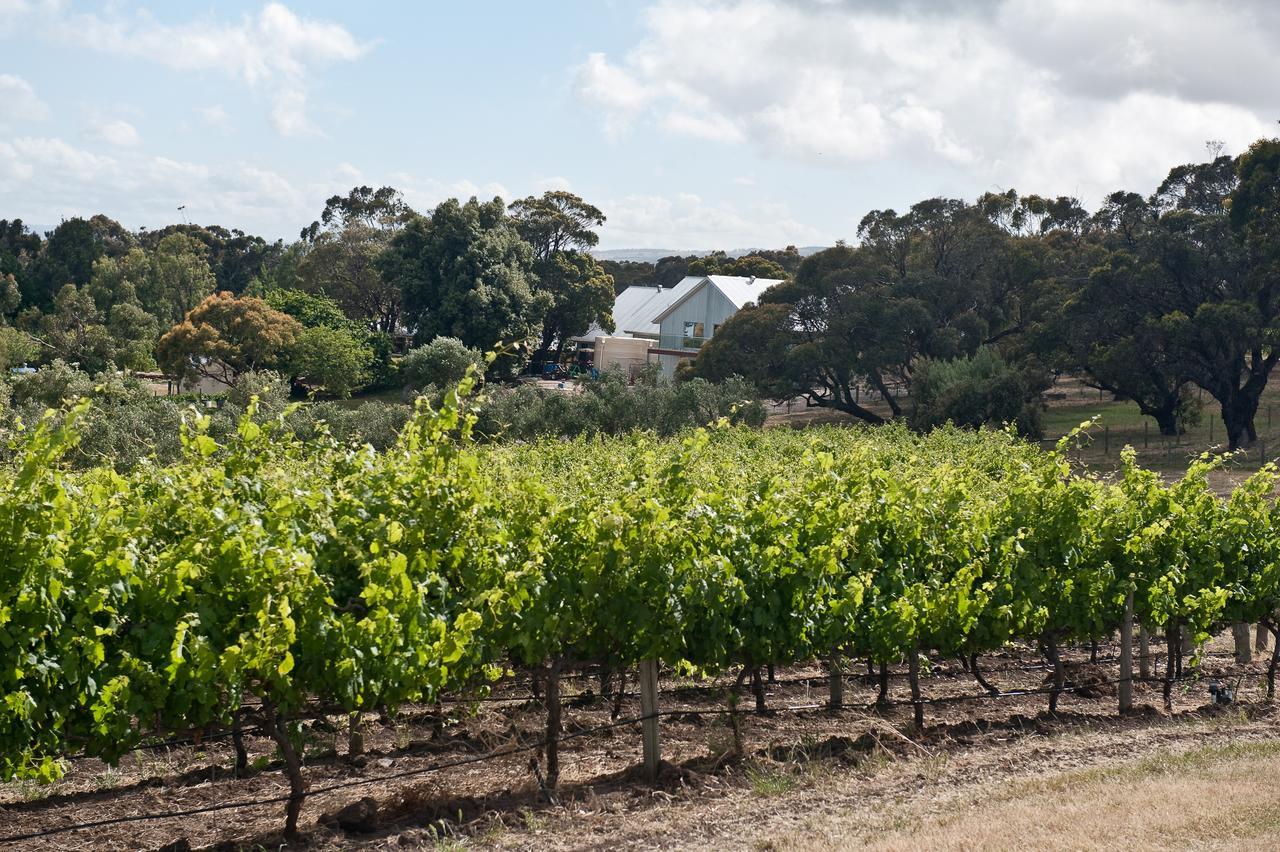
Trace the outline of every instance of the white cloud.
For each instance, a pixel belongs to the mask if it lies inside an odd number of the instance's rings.
[[[1065,0],[1003,0],[981,4],[907,4],[797,0],[660,0],[645,13],[645,36],[620,57],[592,52],[576,70],[577,95],[598,112],[611,135],[645,123],[677,136],[748,144],[762,153],[836,167],[895,158],[908,162],[932,162],[964,172],[971,187],[1016,186],[1024,191],[1078,193],[1089,202],[1120,186],[1150,191],[1171,166],[1201,156],[1205,139],[1222,139],[1235,152],[1260,136],[1273,134],[1274,81],[1280,78],[1280,10],[1262,1],[1225,4],[1203,0],[1143,0],[1105,4]]]
[[[179,71],[219,73],[240,80],[271,98],[271,123],[283,135],[308,135],[318,132],[306,114],[309,78],[317,68],[333,63],[355,61],[369,50],[340,24],[301,17],[280,3],[268,3],[256,16],[246,15],[233,24],[204,19],[178,24],[163,23],[144,11],[127,18],[117,14],[84,13],[55,16],[48,26],[61,39],[101,53],[149,61]]]
[[[558,175],[539,178],[533,182],[533,192],[539,194],[549,191],[572,191],[572,185],[569,179],[563,176]]]
[[[480,185],[466,179],[451,181],[442,181],[434,179],[424,179],[402,173],[391,176],[390,183],[402,192],[405,200],[412,208],[420,212],[428,212],[445,200],[455,198],[465,201],[473,196],[482,201],[487,201],[499,196],[509,203],[515,197],[502,183],[491,181]]]
[[[185,204],[190,221],[225,224],[276,236],[293,231],[293,224],[311,220],[322,205],[324,196],[319,189],[301,188],[281,174],[242,162],[211,165],[143,155],[124,148],[111,157],[80,149],[57,137],[21,137],[0,143],[0,194],[28,221],[53,226],[63,217],[104,212],[131,227],[142,226],[159,227],[177,220],[176,207]]]
[[[0,126],[16,125],[21,123],[41,121],[49,116],[49,108],[37,95],[30,83],[18,76],[10,74],[0,74],[0,102],[4,107],[0,114]],[[0,6],[0,16],[4,9]]]
[[[96,134],[102,141],[117,147],[135,147],[140,144],[141,139],[135,127],[128,122],[121,120],[111,120],[99,123],[96,128]]]
[[[231,125],[231,117],[227,110],[219,103],[197,109],[197,113],[201,122],[208,126],[225,132],[229,130]]]
[[[833,241],[830,235],[794,219],[786,205],[762,202],[741,207],[724,203],[708,203],[695,194],[683,193],[673,198],[657,195],[629,195],[601,204],[608,217],[602,232],[602,245],[611,248],[659,247],[677,250],[694,250],[716,248],[779,248],[788,245],[828,244]]]

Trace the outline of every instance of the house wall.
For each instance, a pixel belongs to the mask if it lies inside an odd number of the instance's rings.
[[[667,349],[684,349],[684,326],[686,322],[703,322],[703,340],[712,337],[716,326],[723,323],[737,311],[737,307],[709,282],[704,284],[687,300],[661,321],[658,348]],[[684,358],[670,355],[656,356],[662,366],[662,375],[667,378],[673,378],[678,365]],[[696,353],[691,352],[688,358],[692,359]]]

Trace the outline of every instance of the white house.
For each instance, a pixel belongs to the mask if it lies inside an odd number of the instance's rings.
[[[611,335],[594,326],[577,340],[582,347],[595,349],[598,356],[594,361],[599,369],[618,367],[633,373],[638,368],[639,348],[646,347],[646,363],[660,363],[664,377],[673,377],[679,364],[695,357],[699,348],[727,319],[770,287],[782,282],[778,279],[713,275],[686,277],[672,288],[631,286],[617,296],[613,312],[615,330]],[[646,341],[647,344],[610,345],[607,340],[620,337]],[[624,352],[626,359],[615,359],[610,352]]]

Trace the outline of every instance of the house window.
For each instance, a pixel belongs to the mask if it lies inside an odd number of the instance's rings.
[[[701,338],[704,334],[704,323],[700,322],[686,321],[684,324],[684,332],[683,336],[687,338]]]
[[[712,336],[718,333],[721,324],[713,324],[712,331]]]

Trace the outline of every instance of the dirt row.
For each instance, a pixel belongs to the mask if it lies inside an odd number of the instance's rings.
[[[312,791],[345,785],[308,796],[301,819],[306,844],[323,848],[458,845],[523,847],[666,846],[709,845],[724,832],[745,832],[758,796],[805,786],[814,778],[856,779],[862,794],[908,795],[895,787],[903,766],[917,766],[926,775],[942,761],[961,773],[1007,773],[1035,763],[1034,743],[1078,738],[1074,754],[1117,754],[1118,744],[1207,724],[1246,729],[1253,737],[1275,732],[1270,706],[1263,701],[1262,662],[1235,666],[1228,636],[1214,640],[1196,676],[1175,685],[1173,715],[1162,712],[1159,685],[1138,685],[1136,712],[1121,719],[1116,714],[1114,647],[1103,646],[1094,665],[1086,648],[1067,652],[1072,682],[1080,688],[1061,697],[1058,714],[1048,715],[1045,694],[990,699],[958,662],[934,660],[923,684],[927,704],[925,729],[913,729],[904,667],[895,668],[889,697],[900,705],[879,710],[848,709],[834,715],[821,708],[828,694],[825,672],[816,665],[783,668],[766,688],[767,714],[726,715],[733,674],[717,679],[662,678],[661,689],[663,771],[656,785],[642,778],[640,724],[611,727],[613,704],[592,676],[566,680],[560,787],[545,790],[540,748],[546,711],[522,685],[501,685],[488,699],[447,705],[442,719],[433,707],[408,707],[394,719],[366,719],[364,756],[347,754],[347,730],[336,724],[310,723],[306,731],[305,774]],[[84,823],[282,798],[289,791],[272,741],[250,734],[248,772],[236,773],[232,748],[226,738],[132,753],[114,768],[92,759],[69,760],[65,778],[50,786],[21,781],[0,786],[0,836],[48,831]],[[16,844],[31,849],[135,849],[278,846],[285,807],[278,802],[56,833]],[[1003,691],[1043,689],[1046,674],[1039,656],[1029,647],[983,658],[984,675]],[[874,680],[856,673],[848,678],[844,699],[851,705],[871,704],[877,695]],[[1240,687],[1234,706],[1213,706],[1207,685],[1216,680]],[[639,699],[628,691],[618,706],[623,720],[640,716]],[[746,695],[738,705],[744,712],[754,705]],[[743,750],[735,751],[734,718]],[[725,811],[717,820],[698,813]],[[1055,766],[1077,759],[1058,755]]]

